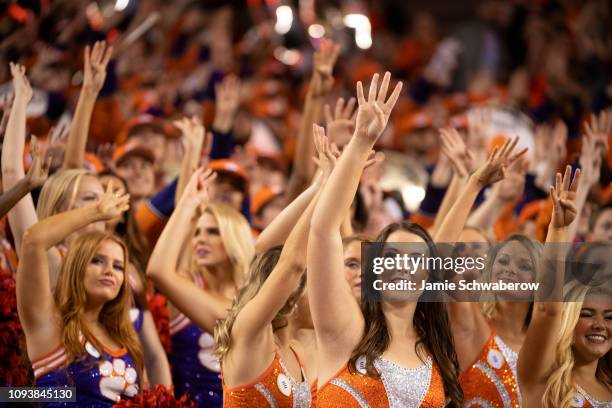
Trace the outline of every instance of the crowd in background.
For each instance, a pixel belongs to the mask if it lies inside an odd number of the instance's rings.
[[[251,299],[241,288],[254,285],[250,261],[280,243],[293,252],[299,234],[305,252],[308,231],[299,230],[302,214],[316,219],[315,197],[325,198],[326,160],[334,164],[356,136],[362,106],[354,87],[360,80],[366,88],[374,74],[390,71],[389,94],[402,81],[401,92],[385,114],[388,121],[369,156],[341,226],[346,276],[353,288],[361,285],[360,242],[375,239],[388,225],[408,221],[452,241],[485,243],[490,246],[519,234],[534,242],[546,242],[559,204],[550,195],[550,186],[564,190],[555,176],[569,165],[581,173],[572,198],[577,213],[568,226],[566,242],[612,243],[612,70],[612,4],[599,0],[474,1],[472,12],[440,19],[433,11],[389,2],[249,0],[245,2],[128,0],[106,1],[21,0],[0,4],[0,91],[2,158],[0,289],[0,383],[7,386],[24,386],[47,374],[31,361],[31,335],[22,331],[17,271],[36,260],[36,244],[48,254],[46,264],[55,299],[46,299],[65,315],[73,305],[57,293],[81,288],[62,273],[79,259],[70,256],[72,247],[104,242],[106,235],[81,237],[96,230],[121,236],[130,260],[124,272],[134,299],[130,314],[140,340],[121,331],[109,341],[127,349],[151,385],[150,398],[159,398],[172,383],[182,404],[189,405],[189,395],[199,402],[219,406],[223,395],[217,358],[230,354],[232,326],[244,305],[231,302],[235,294]],[[465,196],[465,180],[479,171],[496,147],[502,151],[518,135],[517,148],[528,147],[528,153],[508,160],[503,176],[478,189],[472,203]],[[469,204],[460,236],[449,234],[447,216],[461,199]],[[82,341],[64,330],[60,336],[69,357]],[[101,350],[106,335],[91,328],[82,334]],[[200,376],[210,383],[204,396],[189,380]],[[99,202],[108,204],[96,216],[84,209]],[[449,379],[442,375],[447,397],[457,400]],[[215,335],[215,325],[227,316],[230,323]],[[328,140],[319,135],[314,123],[325,126]],[[200,360],[183,350],[201,349]],[[41,320],[28,316],[30,331]],[[243,378],[235,373],[229,376],[236,385]],[[204,279],[192,270],[207,269]],[[459,354],[459,367],[470,366]],[[479,250],[465,244],[465,254]]]

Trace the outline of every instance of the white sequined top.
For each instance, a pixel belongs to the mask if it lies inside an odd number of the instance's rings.
[[[413,407],[418,407],[424,400],[430,385],[432,374],[432,358],[430,355],[423,366],[416,368],[405,368],[393,362],[380,357],[374,361],[374,366],[379,372],[387,393],[390,408]]]

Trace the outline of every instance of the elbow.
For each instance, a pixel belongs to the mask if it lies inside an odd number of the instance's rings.
[[[26,230],[23,235],[22,240],[22,251],[26,251],[24,250],[34,248],[45,246],[45,243],[43,238],[36,228],[36,224]]]

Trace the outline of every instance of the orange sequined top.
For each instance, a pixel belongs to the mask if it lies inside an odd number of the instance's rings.
[[[582,408],[608,408],[612,407],[612,401],[599,401],[590,396],[584,389],[576,385],[576,390],[577,392],[573,399],[571,403],[571,407]]]
[[[521,400],[516,373],[518,354],[508,347],[498,335],[492,330],[488,340],[474,363],[460,375],[459,380],[464,393],[464,407],[511,408],[521,407]]]
[[[299,382],[290,374],[277,351],[273,360],[267,370],[256,379],[248,384],[231,388],[228,388],[223,381],[223,404],[224,408],[265,408],[274,407],[281,408],[285,407],[288,408],[295,407],[306,408],[310,407],[312,402],[312,391],[307,381]],[[305,378],[302,362],[297,354],[292,350],[296,356],[301,368],[302,377]]]
[[[438,367],[430,355],[424,365],[417,368],[405,368],[385,359],[379,357],[374,362],[374,366],[380,374],[380,379],[375,379],[366,375],[366,357],[362,356],[356,360],[356,372],[349,371],[348,365],[317,391],[317,408],[360,408],[369,407],[373,408],[420,407],[425,408],[444,407],[446,400],[444,391],[443,380]]]

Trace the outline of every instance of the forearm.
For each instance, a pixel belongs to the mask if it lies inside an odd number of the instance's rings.
[[[442,201],[436,215],[432,228],[433,234],[439,228],[442,222],[445,218],[447,214],[460,195],[463,187],[466,183],[467,179],[463,177],[453,174],[449,185]]]
[[[320,187],[320,181],[315,181],[311,186],[302,192],[299,196],[283,209],[283,210],[261,233],[257,239],[255,246],[256,248],[256,253],[262,253],[274,246],[283,244],[291,232],[297,221],[313,199]]]
[[[170,279],[177,274],[177,267],[182,245],[191,229],[191,222],[196,209],[188,205],[182,200],[180,200],[166,225],[163,230],[152,252],[147,269],[147,275],[157,283]]]
[[[573,222],[569,225],[567,234],[567,238],[566,238],[568,242],[574,242],[576,236],[577,230],[583,210],[587,200],[589,192],[591,187],[586,183],[582,183],[578,186],[578,190],[576,196],[576,208],[577,210],[576,217]]]
[[[488,231],[492,228],[504,212],[508,202],[500,199],[496,193],[496,191],[491,191],[491,193],[483,203],[479,206],[476,209],[469,217],[468,221],[468,225],[479,228],[483,230]]]
[[[31,185],[26,178],[23,178],[7,191],[0,196],[0,218],[5,216],[18,202],[32,190],[32,186]]]
[[[25,246],[27,240],[27,244],[40,246],[48,249],[64,240],[70,234],[100,219],[99,213],[95,205],[91,205],[77,209],[59,213],[41,220],[29,228],[26,232],[23,244]]]
[[[434,237],[434,241],[439,242],[445,242],[449,243],[456,242],[464,227],[465,223],[481,187],[473,177],[470,177],[459,196],[442,222]]]
[[[23,96],[16,95],[8,120],[2,151],[2,181],[4,190],[9,189],[25,176],[23,164],[23,160],[20,160],[23,156],[25,140],[26,120],[26,112],[27,102]]]
[[[363,168],[373,146],[369,143],[363,141],[359,138],[353,137],[347,146],[331,174],[323,190],[319,199],[319,204],[315,210],[312,221],[312,227],[315,230],[326,231],[338,231],[342,223],[345,216],[349,210],[359,183]]]
[[[197,166],[199,161],[199,157],[201,152],[201,145],[199,148],[195,147],[189,147],[185,149],[185,155],[181,163],[181,167],[176,189],[175,196],[175,202],[179,202],[183,192],[192,175],[194,170]]]
[[[296,152],[294,160],[294,172],[304,179],[309,180],[314,172],[314,164],[311,159],[314,154],[314,143],[312,135],[312,125],[318,121],[322,103],[322,98],[314,95],[311,88],[306,97],[303,114],[300,123],[298,138],[296,145]]]
[[[158,335],[156,329],[151,312],[143,310],[143,326],[140,333],[140,337],[145,357],[145,365],[149,380],[152,385],[162,384],[168,387],[172,385],[172,381],[169,363]]]
[[[92,90],[83,88],[79,96],[74,119],[70,128],[66,146],[66,150],[63,165],[63,169],[82,168],[84,164],[84,159],[90,123],[95,103],[98,93]]]

